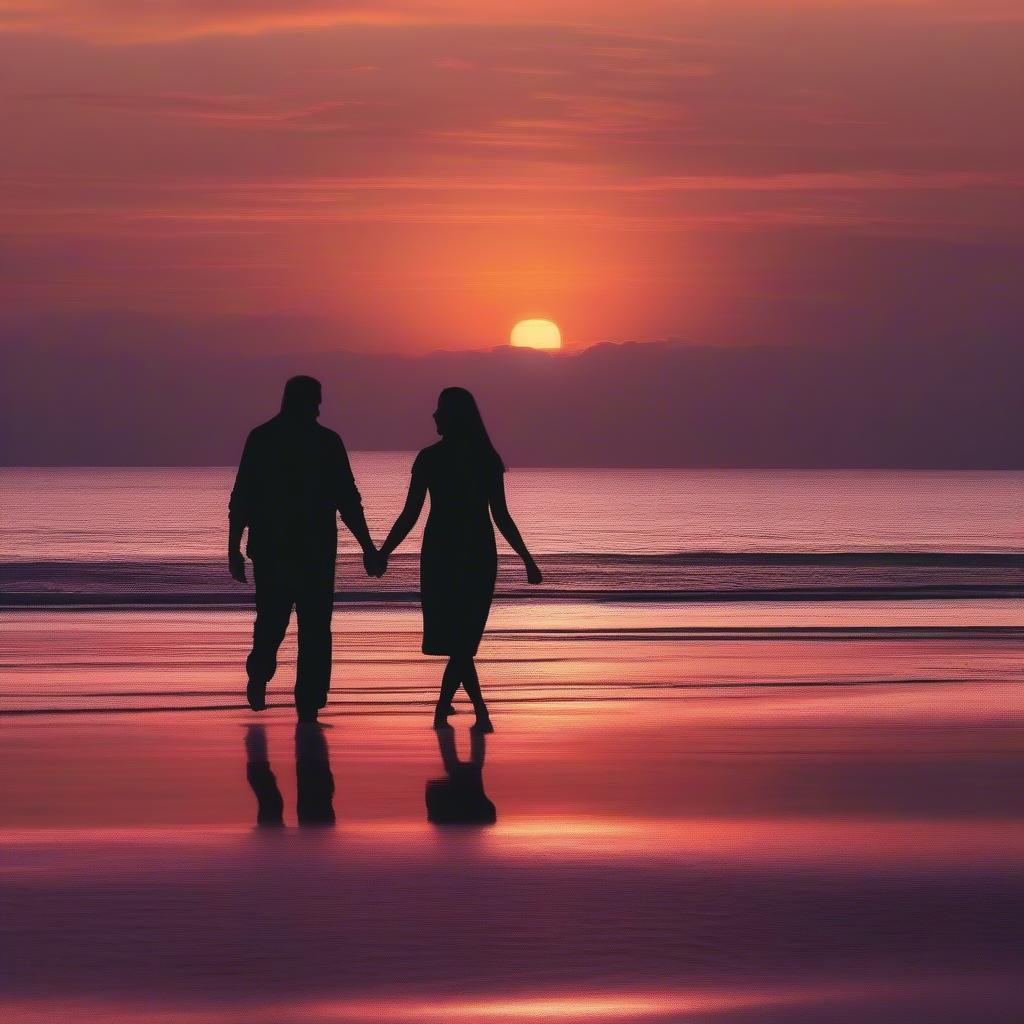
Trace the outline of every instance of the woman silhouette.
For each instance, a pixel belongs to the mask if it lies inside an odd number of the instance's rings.
[[[421,593],[424,629],[422,649],[425,654],[448,656],[434,718],[434,728],[447,728],[447,716],[452,712],[451,700],[461,684],[472,701],[476,715],[475,730],[494,731],[481,692],[474,659],[485,627],[493,595],[497,570],[497,555],[491,517],[509,544],[522,557],[530,584],[539,584],[543,578],[508,510],[503,483],[504,464],[491,442],[472,394],[463,388],[453,387],[442,391],[433,417],[442,440],[420,452],[413,465],[411,482],[405,505],[380,552],[389,557],[415,525],[429,491],[430,509],[422,543],[421,564]]]

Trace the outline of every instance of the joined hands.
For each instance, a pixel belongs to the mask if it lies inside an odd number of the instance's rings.
[[[364,551],[363,559],[365,571],[369,577],[380,578],[386,573],[388,564],[388,556],[372,547]]]

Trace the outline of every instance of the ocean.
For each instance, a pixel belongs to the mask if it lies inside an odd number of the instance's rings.
[[[879,682],[1019,680],[1024,637],[1024,473],[734,471],[512,468],[505,481],[511,509],[546,576],[541,587],[528,587],[521,564],[502,542],[498,593],[480,658],[486,689],[500,701],[542,701],[584,687],[589,699],[634,699],[681,687],[851,685]],[[0,470],[5,510],[0,526],[0,602],[6,623],[0,642],[0,708],[7,712],[237,707],[251,619],[252,590],[231,580],[225,568],[226,504],[233,477],[231,468],[28,468]],[[419,654],[418,545],[422,521],[380,580],[366,578],[352,540],[342,529],[336,604],[334,706],[352,712],[386,702],[418,706],[431,700],[440,665]],[[374,538],[382,541],[403,500],[413,453],[356,453],[351,458]],[[294,671],[294,636],[285,644],[278,683]]]

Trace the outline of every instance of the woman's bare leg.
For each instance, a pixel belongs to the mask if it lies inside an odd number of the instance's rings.
[[[450,658],[445,668],[442,678],[440,692],[434,715],[434,728],[447,727],[447,716],[452,712],[451,703],[461,681],[461,669],[456,658]]]
[[[476,722],[474,727],[489,732],[494,730],[490,720],[487,706],[483,698],[478,676],[473,658],[468,656],[461,664],[461,681],[464,689],[471,700],[476,714]]]

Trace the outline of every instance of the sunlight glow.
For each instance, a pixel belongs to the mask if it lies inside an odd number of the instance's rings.
[[[561,336],[558,326],[551,321],[542,319],[531,319],[518,322],[513,328],[510,337],[510,344],[514,347],[523,347],[552,350],[562,348]]]
[[[339,1024],[363,1024],[367,1021],[461,1021],[532,1022],[536,1024],[587,1021],[597,1024],[652,1018],[680,1020],[707,1019],[709,1015],[790,1006],[839,1004],[881,992],[902,991],[900,986],[885,982],[855,986],[810,986],[803,988],[777,988],[660,990],[539,993],[511,992],[490,1000],[448,999],[333,999],[283,1002],[246,1009],[246,1018],[256,1024],[285,1024],[313,1019]],[[143,1017],[154,1024],[228,1024],[238,1019],[237,1011],[206,1006],[147,1006],[144,1015],[140,1007],[118,1003],[105,1004],[83,1001],[27,1001],[11,1004],[17,1024],[49,1024],[53,1019],[99,1017],[114,1024],[128,1024]],[[933,991],[935,984],[901,986],[910,992]]]

